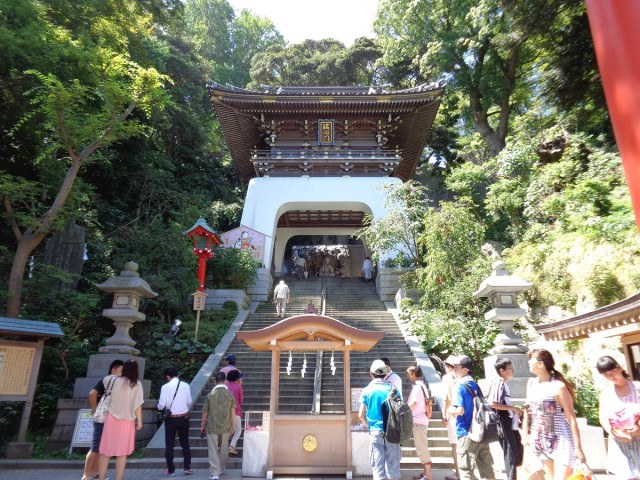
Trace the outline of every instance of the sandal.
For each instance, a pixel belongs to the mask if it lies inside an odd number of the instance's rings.
[[[419,475],[417,475],[412,477],[413,479],[414,480],[429,480],[431,479],[427,479],[423,473]]]

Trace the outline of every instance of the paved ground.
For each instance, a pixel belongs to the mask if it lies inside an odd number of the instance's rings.
[[[6,468],[1,465],[0,480],[80,480],[82,476],[82,470],[69,468]],[[162,470],[142,468],[129,468],[125,471],[124,480],[157,480],[169,478],[162,475]],[[274,479],[301,480],[333,480],[344,479],[344,476],[311,476],[275,475]],[[182,471],[177,470],[174,479],[208,480],[208,470],[199,470],[190,476],[185,476]],[[243,479],[241,469],[225,471],[219,480],[239,480]],[[445,475],[450,475],[450,471],[438,470],[433,472],[433,480],[444,480]],[[402,471],[402,480],[410,480],[418,471],[407,471]],[[114,480],[114,472],[111,468],[107,474],[108,478]],[[360,480],[371,480],[371,477],[356,477]],[[251,477],[243,477],[247,479]]]

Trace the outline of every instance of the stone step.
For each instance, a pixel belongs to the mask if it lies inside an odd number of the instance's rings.
[[[385,335],[380,344],[367,353],[351,352],[351,378],[353,387],[366,386],[370,380],[368,370],[372,361],[383,356],[390,358],[393,367],[403,380],[403,394],[408,395],[410,385],[404,374],[406,367],[415,361],[394,318],[378,298],[374,283],[364,283],[359,279],[327,278],[327,303],[326,314],[348,325],[365,330],[384,331]],[[270,407],[271,379],[271,352],[254,352],[236,338],[231,344],[227,352],[236,354],[238,368],[245,374],[243,411],[268,411]],[[285,374],[289,355],[282,353],[279,371],[280,379],[279,412],[309,412],[312,404],[316,354],[307,354],[307,368],[305,379],[301,378],[300,371],[304,357],[300,352],[292,352],[293,357],[291,375]],[[321,409],[323,413],[335,412],[344,413],[343,372],[343,358],[340,352],[334,352],[334,360],[337,370],[335,376],[331,375],[329,362],[332,355],[324,353],[322,363],[323,367]],[[321,279],[298,280],[289,278],[287,282],[291,290],[291,300],[286,310],[286,317],[301,315],[311,299],[316,308],[321,309]],[[429,432],[429,443],[434,468],[452,469],[452,459],[446,429],[441,426],[441,413],[435,409]],[[190,435],[193,459],[192,468],[207,468],[206,440],[199,438],[199,420],[205,397],[213,386],[211,381],[202,395],[195,400],[190,425]],[[264,302],[244,322],[242,330],[256,330],[268,327],[280,321],[271,302]],[[402,469],[422,468],[410,441],[403,449]],[[241,468],[243,437],[241,436],[237,448],[239,456],[230,456],[227,469]],[[151,449],[147,451],[147,458],[157,460],[158,468],[164,468],[164,449]],[[181,458],[176,457],[176,464],[179,469]],[[176,455],[182,452],[176,448]]]

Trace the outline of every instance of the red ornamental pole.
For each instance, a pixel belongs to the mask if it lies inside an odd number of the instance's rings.
[[[640,37],[637,32],[640,21],[640,2],[636,0],[585,0],[599,69],[616,140],[623,162],[623,166],[630,191],[635,214],[637,226],[640,230],[640,94]]]
[[[207,256],[202,255],[198,255],[198,271],[197,276],[199,283],[198,291],[204,292],[205,288],[205,282],[206,266]]]

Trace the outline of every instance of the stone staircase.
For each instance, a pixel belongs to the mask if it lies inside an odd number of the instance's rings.
[[[370,380],[368,372],[373,359],[387,356],[395,370],[403,380],[403,396],[408,396],[410,385],[405,374],[406,368],[415,361],[393,317],[378,298],[373,282],[365,283],[359,278],[326,278],[326,315],[352,326],[366,330],[381,330],[385,332],[383,340],[368,353],[351,352],[351,383],[354,388],[366,386]],[[323,363],[320,414],[345,413],[343,390],[343,352],[324,352],[320,357],[314,353],[292,352],[292,368],[288,374],[289,352],[282,352],[280,362],[279,413],[298,413],[311,412],[313,407],[314,372],[318,359]],[[238,339],[234,338],[227,352],[236,354],[236,365],[244,374],[243,384],[244,392],[243,412],[252,411],[269,411],[271,376],[271,352],[254,352]],[[285,317],[301,315],[311,300],[321,314],[322,290],[322,278],[313,278],[301,280],[290,278],[287,282],[291,291],[291,301],[287,307]],[[441,426],[440,413],[436,404],[429,429],[429,442],[434,469],[452,468],[452,459],[445,428]],[[206,439],[200,439],[199,424],[205,396],[213,387],[212,380],[199,398],[195,399],[190,420],[190,442],[192,453],[192,468],[203,469],[208,468]],[[250,314],[240,330],[255,330],[269,326],[281,320],[276,313],[275,307],[270,301],[259,305],[254,313]],[[421,466],[412,443],[403,447],[402,469],[420,470]],[[238,456],[229,456],[228,469],[242,468],[242,436],[236,448]],[[157,458],[159,468],[164,466],[164,448],[148,448],[146,454],[147,459]],[[181,469],[181,450],[176,438],[176,468]],[[306,357],[306,376],[301,377],[300,370]],[[336,369],[335,376],[331,371],[331,360],[332,356]]]

